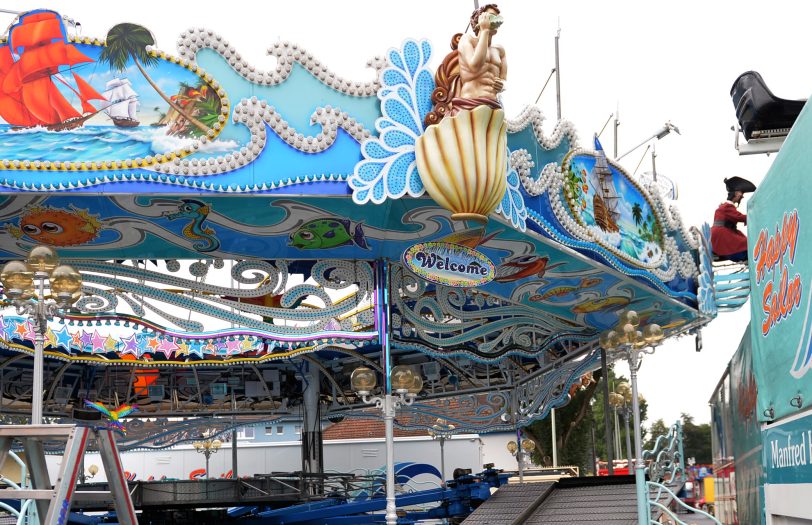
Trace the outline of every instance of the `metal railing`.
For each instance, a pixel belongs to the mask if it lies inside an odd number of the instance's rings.
[[[648,465],[645,472],[648,476],[649,480],[644,483],[638,483],[638,501],[645,499],[646,503],[645,508],[647,515],[641,518],[640,522],[649,525],[661,525],[663,516],[668,518],[673,525],[689,525],[679,519],[671,508],[672,504],[709,518],[715,524],[722,525],[720,521],[710,514],[701,510],[689,506],[676,495],[673,489],[677,491],[683,487],[685,480],[684,476],[685,470],[684,461],[682,424],[678,421],[670,428],[668,434],[657,437],[652,450],[643,451],[643,459]],[[659,521],[653,518],[653,514],[659,514]]]
[[[4,502],[0,502],[0,509],[8,513],[16,519],[16,525],[39,525],[40,522],[37,513],[36,506],[32,498],[27,500],[21,500],[19,510],[13,507]],[[31,489],[31,487],[25,463],[15,452],[10,451],[9,456],[20,468],[20,483],[18,484],[7,478],[0,476],[0,485],[19,490]]]

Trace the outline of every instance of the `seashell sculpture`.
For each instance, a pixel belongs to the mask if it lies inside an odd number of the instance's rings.
[[[506,126],[503,110],[482,105],[470,110],[462,110],[452,117],[446,117],[437,124],[429,126],[425,133],[418,138],[416,144],[416,162],[421,179],[430,196],[439,204],[451,212],[453,220],[471,220],[483,224],[487,223],[489,214],[494,211],[502,199],[506,190],[507,147]]]

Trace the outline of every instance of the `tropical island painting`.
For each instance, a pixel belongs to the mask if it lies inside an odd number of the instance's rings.
[[[91,162],[143,158],[180,150],[202,136],[215,137],[222,106],[218,91],[191,70],[148,50],[155,42],[150,32],[142,26],[126,23],[113,26],[103,42],[70,38],[60,14],[47,10],[37,10],[20,15],[8,29],[6,43],[0,43],[0,158],[24,161],[72,161]],[[215,141],[207,146],[212,150],[233,148],[237,144],[219,144]]]
[[[647,264],[655,264],[662,259],[663,251],[663,231],[650,202],[637,185],[631,181],[625,173],[608,161],[599,141],[595,137],[595,152],[579,152],[571,156],[563,165],[566,175],[564,189],[566,199],[575,218],[588,229],[596,241],[627,259]]]

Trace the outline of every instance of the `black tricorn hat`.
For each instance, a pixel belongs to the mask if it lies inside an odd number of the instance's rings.
[[[729,192],[740,191],[743,193],[753,192],[756,190],[756,186],[748,180],[737,176],[724,179],[724,182],[726,186],[726,190]]]

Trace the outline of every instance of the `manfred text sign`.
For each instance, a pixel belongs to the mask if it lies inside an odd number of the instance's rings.
[[[411,271],[428,281],[447,286],[456,287],[475,287],[490,282],[495,276],[495,267],[488,257],[474,249],[465,246],[444,242],[427,242],[417,244],[409,248],[403,255],[403,261]]]
[[[763,433],[763,461],[768,483],[812,483],[812,415],[806,417],[775,426],[768,427]]]

